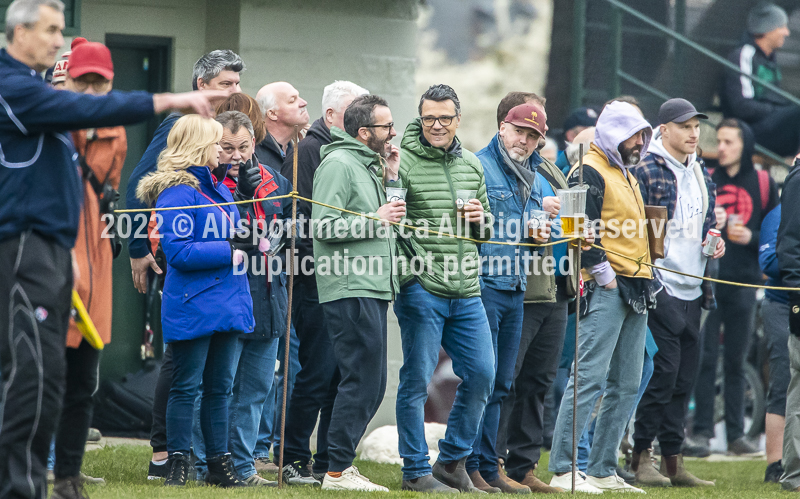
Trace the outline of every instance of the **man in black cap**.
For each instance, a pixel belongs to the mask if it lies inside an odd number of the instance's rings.
[[[648,315],[648,324],[658,348],[654,361],[653,375],[638,405],[636,414],[632,468],[638,484],[652,486],[706,486],[714,484],[697,478],[684,469],[681,448],[683,442],[687,404],[698,366],[701,307],[702,297],[701,280],[669,272],[655,270],[662,287],[657,296],[658,306]],[[643,162],[630,170],[636,175],[645,205],[663,206],[667,208],[667,225],[652,229],[665,231],[665,257],[654,262],[659,266],[692,275],[704,275],[708,258],[703,253],[707,232],[716,225],[715,208],[716,191],[710,177],[696,151],[699,138],[700,118],[707,119],[688,100],[675,98],[664,102],[659,111],[659,125]],[[660,474],[652,464],[650,449],[656,436],[660,442],[662,457]],[[711,258],[720,258],[725,252],[725,242],[719,239]]]
[[[750,125],[755,135],[756,142],[782,156],[794,156],[800,148],[800,108],[745,75],[752,75],[775,86],[780,86],[781,74],[776,57],[777,50],[781,48],[789,34],[787,13],[780,7],[771,3],[761,2],[749,12],[747,23],[747,41],[728,55],[729,61],[738,66],[743,74],[732,70],[726,70],[721,94],[723,111],[726,117],[738,118]]]

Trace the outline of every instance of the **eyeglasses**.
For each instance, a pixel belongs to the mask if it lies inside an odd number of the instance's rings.
[[[433,127],[437,120],[442,127],[446,127],[451,125],[453,121],[458,115],[453,115],[451,116],[441,116],[437,117],[431,116],[427,116],[421,117],[422,124],[426,127]]]
[[[89,82],[81,79],[74,79],[73,83],[75,87],[78,92],[84,92],[91,85],[95,92],[102,92],[107,90],[110,80],[97,80]]]
[[[381,124],[365,125],[362,127],[367,128],[386,128],[388,132],[389,131],[394,127],[394,122],[392,122],[385,124]]]

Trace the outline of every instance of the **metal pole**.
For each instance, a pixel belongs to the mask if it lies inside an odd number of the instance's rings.
[[[278,487],[282,489],[283,483],[284,450],[285,440],[285,421],[287,405],[287,395],[289,374],[290,350],[290,337],[292,313],[292,300],[295,270],[294,265],[294,259],[296,243],[297,199],[295,195],[292,198],[292,217],[290,251],[289,262],[288,305],[286,326],[285,333],[285,349],[283,363],[283,386],[280,427],[281,443],[279,450],[279,460]],[[293,152],[293,191],[297,192],[298,151],[299,135],[298,126],[295,126],[295,132]]]
[[[619,73],[621,69],[622,57],[623,36],[622,17],[622,11],[611,4],[611,22],[610,27],[611,31],[610,60],[613,71],[610,81],[610,92],[609,99],[613,99],[621,94],[620,78]]]
[[[583,96],[584,74],[585,40],[586,18],[586,4],[587,0],[574,0],[573,29],[573,42],[571,64],[572,68],[571,75],[571,107],[576,108],[582,106]]]
[[[685,66],[686,54],[686,48],[684,44],[676,42],[674,49],[674,60],[672,84],[672,93],[679,96],[683,96],[685,75],[681,73]],[[675,31],[682,35],[686,35],[686,0],[676,0],[674,13],[675,15]]]
[[[573,372],[572,443],[572,494],[576,494],[577,458],[577,451],[578,443],[577,426],[578,368],[579,357],[578,344],[580,317],[581,295],[580,282],[581,260],[582,243],[579,239],[576,243],[575,254],[575,264],[574,268],[575,276],[575,288],[577,291],[575,313],[575,348]],[[579,156],[580,156],[578,169],[579,175],[579,187],[583,188],[583,144],[579,144]]]

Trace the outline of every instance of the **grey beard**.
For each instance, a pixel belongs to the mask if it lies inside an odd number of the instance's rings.
[[[632,152],[627,158],[623,158],[623,163],[627,166],[634,166],[638,164],[640,162],[641,158],[641,154],[638,152]]]

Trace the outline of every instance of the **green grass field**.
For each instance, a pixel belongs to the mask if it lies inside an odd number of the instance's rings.
[[[87,491],[92,499],[118,498],[205,498],[234,496],[239,498],[288,497],[326,497],[375,496],[376,493],[359,493],[327,492],[307,487],[288,487],[282,490],[270,489],[250,489],[228,490],[191,484],[184,489],[163,487],[162,482],[149,482],[146,478],[147,463],[150,456],[150,447],[118,446],[87,452],[84,463],[84,472],[92,476],[104,477],[108,483],[105,487],[87,486]],[[725,462],[709,462],[702,460],[687,461],[688,469],[702,478],[716,480],[717,487],[705,489],[647,489],[649,497],[666,498],[732,498],[755,499],[792,496],[782,491],[779,485],[762,483],[766,464],[763,460]],[[388,494],[377,494],[382,497],[396,497],[441,498],[441,495],[423,495],[400,491],[401,474],[399,466],[362,462],[356,463],[362,473],[374,482],[387,486],[393,491]],[[538,476],[548,482],[550,475],[543,471]],[[546,470],[546,454],[540,466]]]

